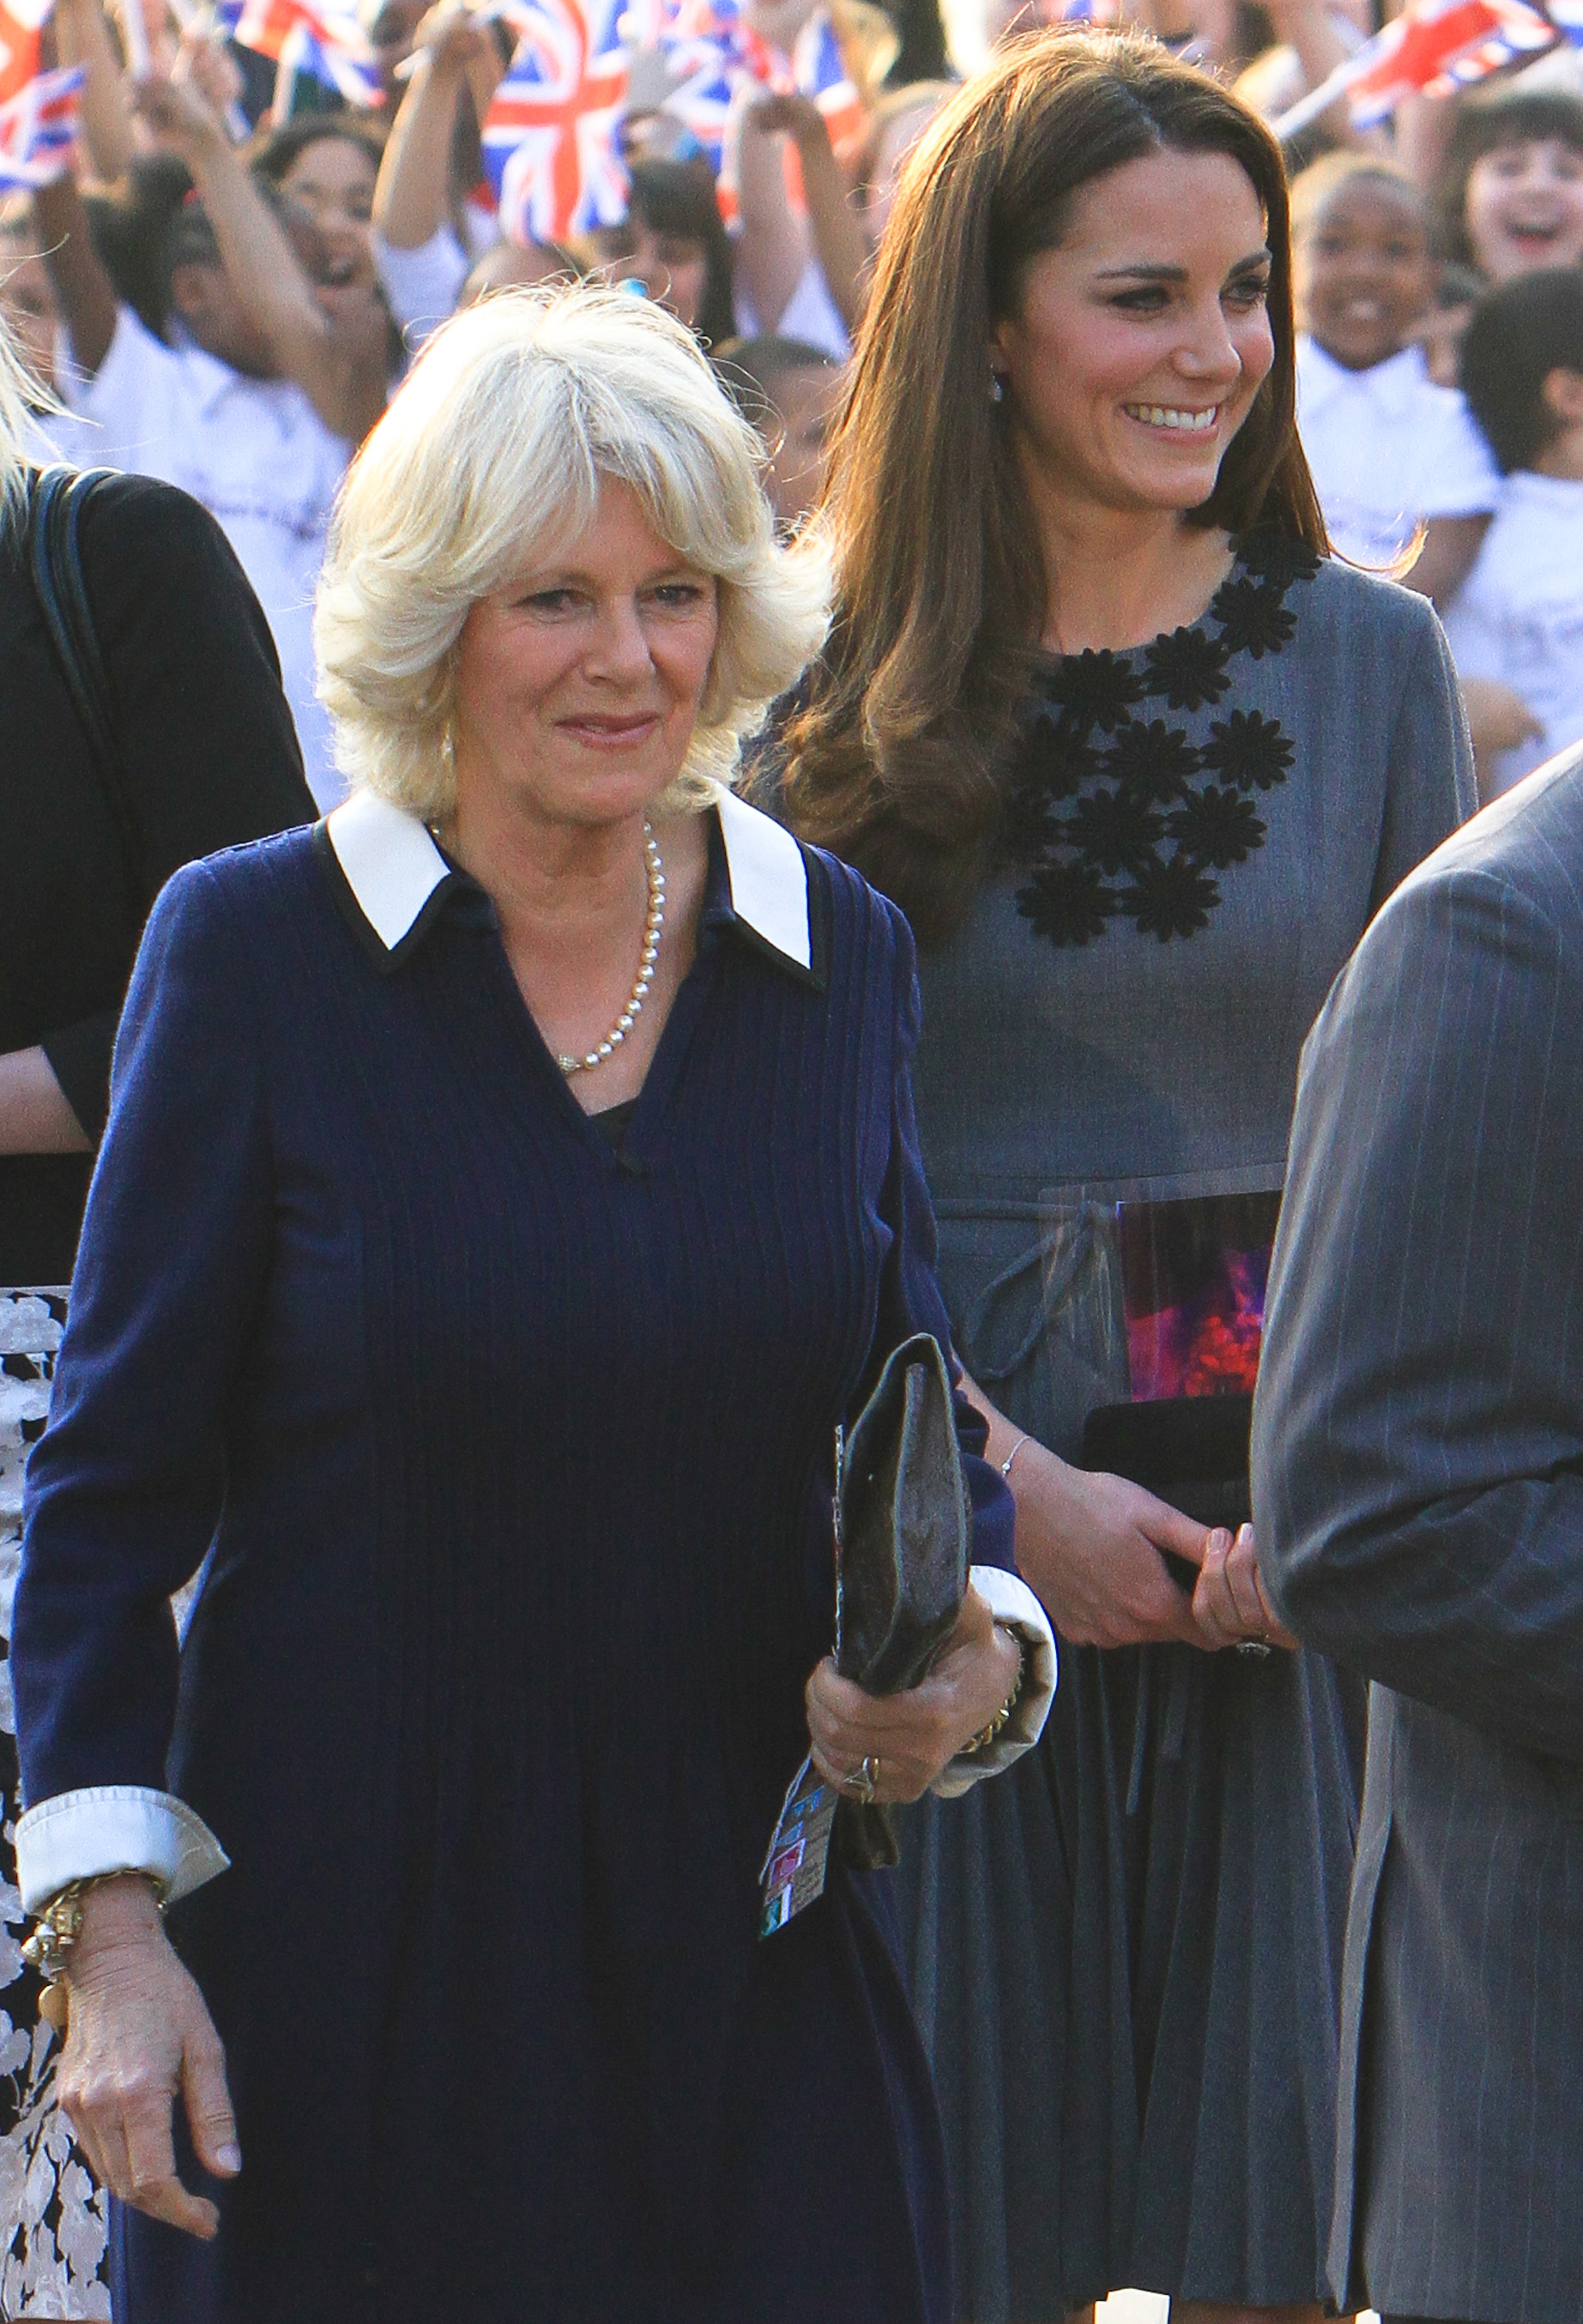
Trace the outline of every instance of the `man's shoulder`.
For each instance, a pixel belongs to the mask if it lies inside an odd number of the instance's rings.
[[[1498,884],[1560,916],[1583,915],[1583,743],[1548,761],[1461,827],[1408,876],[1392,903],[1460,884],[1486,881]]]

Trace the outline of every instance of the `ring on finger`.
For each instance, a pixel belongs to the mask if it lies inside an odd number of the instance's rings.
[[[851,1772],[847,1778],[846,1787],[849,1794],[864,1804],[873,1803],[875,1794],[878,1774],[878,1760],[870,1756],[866,1756],[858,1768]]]

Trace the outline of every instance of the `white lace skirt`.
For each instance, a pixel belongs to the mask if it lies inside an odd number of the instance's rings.
[[[0,1290],[0,2319],[111,2318],[106,2264],[108,2200],[95,2183],[73,2143],[69,2125],[54,2101],[54,2035],[37,2017],[38,1985],[20,1956],[24,1921],[15,1879],[14,1830],[20,1808],[14,1715],[8,1663],[13,1607],[21,1556],[23,1471],[29,1448],[42,1431],[66,1311],[64,1291]]]

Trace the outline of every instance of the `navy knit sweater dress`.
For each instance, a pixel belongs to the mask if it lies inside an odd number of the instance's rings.
[[[319,828],[237,849],[178,873],[154,911],[132,986],[49,1431],[34,1452],[14,1656],[26,1799],[80,1812],[165,1790],[190,1803],[232,1859],[169,1919],[225,2039],[245,2162],[209,2247],[119,2210],[116,2313],[124,2324],[930,2324],[949,2311],[946,2210],[935,2101],[893,1953],[887,1877],[833,1869],[826,1896],[768,1942],[756,1941],[757,1875],[783,1791],[807,1748],[802,1685],[832,1638],[831,1433],[892,1344],[918,1327],[946,1335],[907,1075],[918,1011],[911,940],[900,916],[833,859],[801,853],[805,958],[745,906],[717,821],[697,954],[620,1146],[579,1110],[519,997],[486,897],[439,854],[428,889],[362,898]],[[997,1476],[972,1459],[977,1563],[1010,1566],[1010,1501]],[[165,1602],[214,1548],[181,1660]]]

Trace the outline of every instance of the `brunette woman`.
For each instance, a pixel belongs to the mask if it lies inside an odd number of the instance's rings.
[[[1254,115],[1214,83],[1144,41],[1056,32],[1005,52],[940,112],[905,171],[879,261],[826,502],[839,579],[833,642],[788,743],[788,802],[799,831],[840,848],[906,908],[925,949],[917,1108],[940,1222],[940,1272],[960,1357],[995,1407],[989,1455],[1010,1473],[1021,1562],[1072,1650],[1044,1742],[1007,1783],[913,1820],[907,1854],[914,1997],[931,2039],[955,2178],[958,2314],[977,2324],[1058,2319],[1126,2283],[1171,2294],[1174,2318],[1319,2311],[1330,2205],[1340,1954],[1356,1824],[1359,1711],[1328,1665],[1283,1638],[1258,1594],[1252,1543],[1079,1458],[1089,1409],[1117,1396],[1069,1284],[1069,1225],[1114,1218],[1117,1187],[1167,1199],[1279,1188],[1300,1044],[1333,977],[1391,889],[1471,805],[1469,761],[1448,651],[1426,601],[1332,561],[1295,431],[1288,202],[1278,149]],[[1118,1398],[1145,1393],[1122,1340]]]

